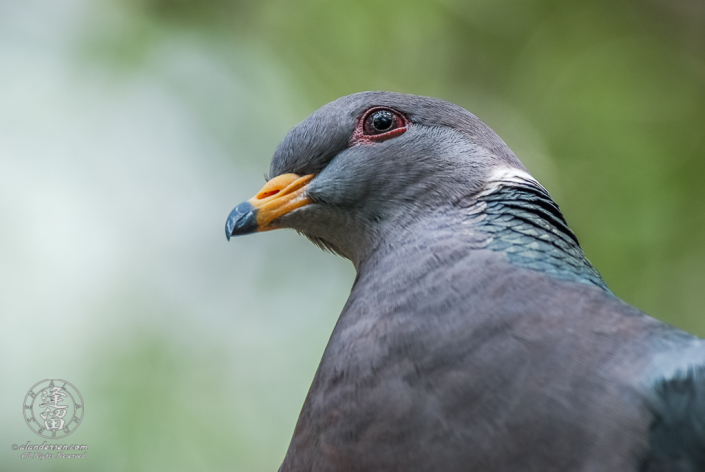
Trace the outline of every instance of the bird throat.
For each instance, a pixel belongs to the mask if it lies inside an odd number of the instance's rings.
[[[528,174],[522,171],[511,169],[495,175],[487,185],[484,191],[477,195],[469,209],[469,216],[467,223],[488,235],[485,248],[506,254],[510,263],[523,268],[542,272],[550,276],[563,280],[594,285],[608,291],[607,285],[585,256],[576,237],[567,224],[557,205],[542,186]]]

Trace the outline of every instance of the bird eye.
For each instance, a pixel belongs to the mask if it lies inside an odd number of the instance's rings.
[[[395,123],[395,117],[390,112],[385,110],[381,110],[372,114],[371,119],[371,124],[375,131],[380,132],[385,132],[391,130]]]
[[[387,109],[373,109],[365,116],[363,124],[363,131],[366,136],[379,136],[380,138],[388,133],[391,133],[388,137],[392,137],[402,133],[407,122],[397,113]],[[394,130],[400,130],[401,132],[392,133]]]

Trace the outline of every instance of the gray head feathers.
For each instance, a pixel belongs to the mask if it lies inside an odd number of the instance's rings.
[[[287,173],[317,175],[308,187],[307,193],[316,203],[281,218],[281,225],[302,232],[319,245],[333,250],[356,262],[365,257],[366,250],[379,244],[384,234],[431,215],[442,215],[455,203],[482,190],[497,169],[526,169],[501,139],[477,117],[458,106],[442,100],[387,92],[365,92],[344,97],[323,106],[291,131],[278,147],[270,167],[271,177]],[[401,115],[408,124],[404,133],[381,142],[355,140],[365,113],[377,107],[383,107]]]

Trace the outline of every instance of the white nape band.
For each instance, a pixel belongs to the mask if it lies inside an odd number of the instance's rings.
[[[515,168],[511,168],[506,167],[495,169],[490,175],[484,189],[478,196],[483,196],[493,193],[503,187],[518,185],[529,185],[537,187],[547,193],[546,189],[534,178],[528,172]]]

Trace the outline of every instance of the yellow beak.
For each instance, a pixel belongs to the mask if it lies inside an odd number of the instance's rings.
[[[226,222],[226,237],[248,234],[255,232],[271,230],[277,227],[271,223],[280,217],[296,209],[312,203],[312,199],[306,195],[306,185],[314,178],[313,174],[302,176],[295,174],[283,174],[268,181],[256,195],[249,200],[238,205],[230,214]]]

